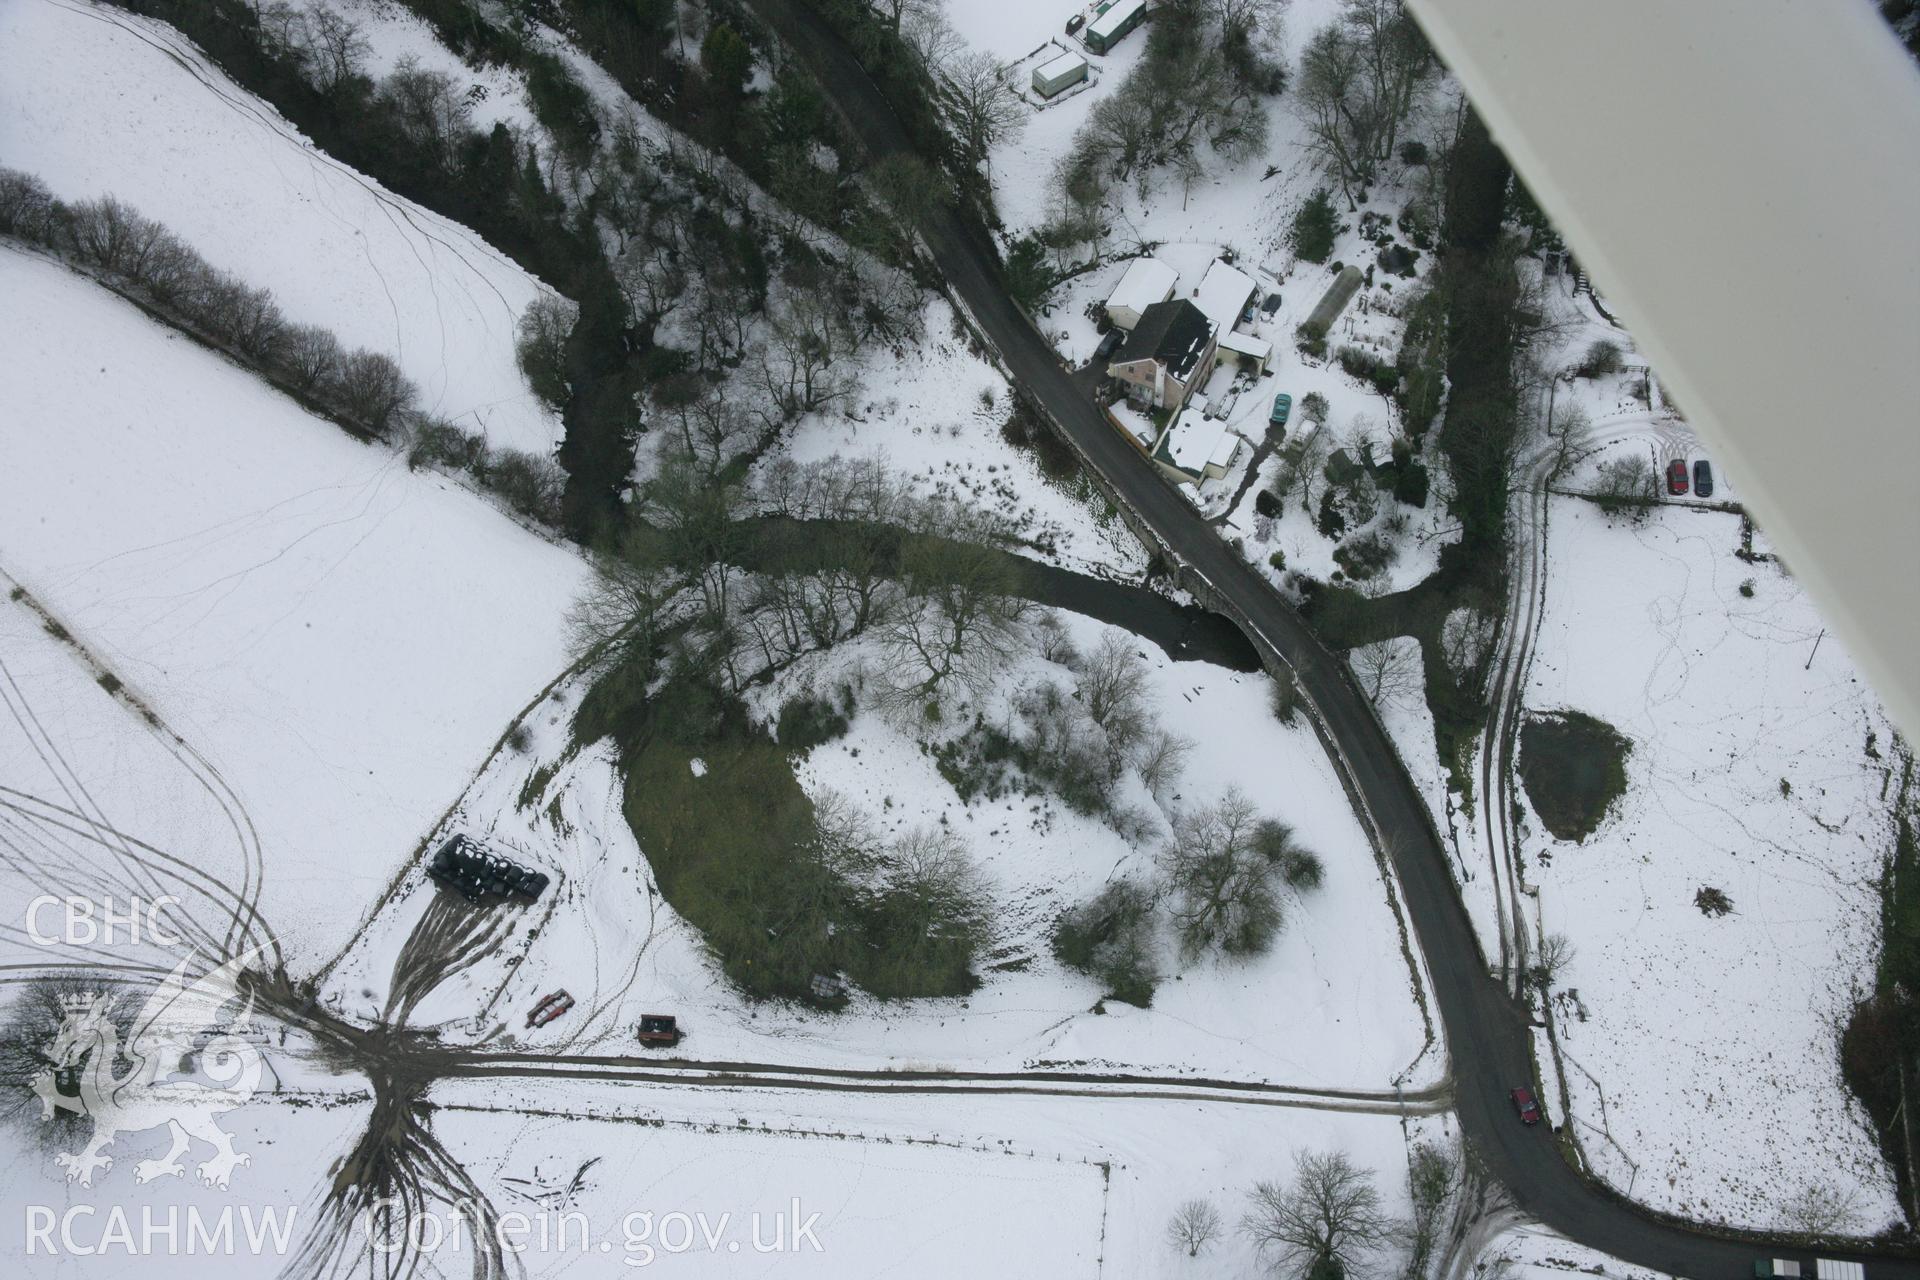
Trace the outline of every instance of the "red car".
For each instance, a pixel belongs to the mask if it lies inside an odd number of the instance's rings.
[[[1670,495],[1679,496],[1689,493],[1689,475],[1687,463],[1683,458],[1671,461],[1667,470],[1667,488]]]
[[[562,989],[543,996],[528,1013],[526,1024],[529,1029],[547,1024],[561,1016],[574,1006],[574,998]]]
[[[1541,1111],[1537,1101],[1529,1089],[1523,1087],[1511,1090],[1510,1097],[1522,1123],[1529,1126],[1539,1124],[1541,1117]]]

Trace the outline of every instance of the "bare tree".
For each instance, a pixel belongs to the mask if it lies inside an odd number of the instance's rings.
[[[1338,23],[1316,31],[1303,51],[1294,99],[1309,137],[1309,146],[1333,174],[1351,208],[1355,207],[1354,188],[1372,183],[1375,170],[1376,137],[1380,126],[1364,83],[1365,63],[1360,49]]]
[[[1218,1238],[1223,1223],[1217,1209],[1208,1201],[1196,1198],[1184,1201],[1174,1213],[1167,1227],[1167,1238],[1175,1247],[1185,1249],[1189,1257],[1198,1257]]]
[[[382,354],[365,350],[357,350],[341,360],[338,372],[329,389],[344,411],[376,436],[384,438],[394,426],[396,415],[413,401],[415,389],[392,359]]]
[[[1242,1226],[1263,1253],[1271,1252],[1279,1268],[1287,1274],[1319,1280],[1334,1280],[1357,1271],[1365,1258],[1389,1238],[1392,1228],[1370,1171],[1356,1167],[1344,1152],[1301,1152],[1291,1185],[1266,1181],[1256,1183]]]
[[[53,198],[48,188],[38,177],[17,170],[0,167],[0,233],[12,234],[37,243],[43,243],[50,237],[53,227]]]
[[[946,110],[969,166],[990,162],[990,151],[998,143],[1015,137],[1024,126],[1030,112],[1008,83],[1008,69],[997,57],[983,50],[969,50],[945,65],[941,72]]]
[[[1655,499],[1656,483],[1653,467],[1646,457],[1636,453],[1610,459],[1597,468],[1595,484],[1591,492],[1592,499],[1609,517],[1626,512],[1635,523],[1647,518]]]
[[[362,34],[358,23],[330,6],[322,5],[309,11],[297,29],[289,27],[286,33],[304,50],[311,80],[322,92],[332,92],[348,80],[358,75],[366,57],[371,53],[371,44]]]
[[[789,288],[780,304],[773,309],[760,366],[761,381],[785,420],[791,420],[848,398],[857,384],[852,365],[858,353],[857,336],[842,302],[824,288]]]
[[[662,564],[630,535],[617,550],[595,557],[596,572],[566,614],[566,631],[569,653],[576,660],[602,654],[618,666],[639,657],[642,666],[650,665],[668,621],[671,602],[684,585],[682,575]]]
[[[1178,779],[1194,744],[1190,740],[1161,728],[1152,731],[1144,738],[1135,755],[1135,763],[1145,784],[1157,799],[1162,799],[1164,794]]]
[[[403,57],[380,84],[378,97],[402,132],[445,167],[456,164],[460,145],[472,131],[470,101],[447,73],[422,68],[413,54]]]
[[[1457,679],[1465,680],[1470,674],[1478,670],[1490,651],[1499,620],[1493,613],[1467,606],[1450,611],[1443,621],[1441,632],[1441,647],[1449,668]]]
[[[135,281],[140,280],[145,260],[160,250],[168,235],[165,228],[114,197],[106,196],[70,206],[67,232],[77,256],[85,263]]]
[[[1546,936],[1539,945],[1531,971],[1533,979],[1543,992],[1552,986],[1574,959],[1575,951],[1572,943],[1564,934],[1554,933]]]
[[[1418,650],[1413,642],[1397,636],[1355,647],[1349,651],[1349,662],[1366,696],[1378,707],[1398,705],[1421,693],[1421,673],[1415,661]]]
[[[1175,816],[1171,836],[1160,854],[1160,863],[1176,899],[1171,912],[1184,953],[1192,958],[1215,946],[1233,957],[1264,953],[1284,924],[1283,906],[1274,884],[1277,869],[1253,848],[1256,820],[1252,803],[1234,787],[1214,806]]]
[[[1279,464],[1270,487],[1276,498],[1284,502],[1297,498],[1303,507],[1310,509],[1313,502],[1314,484],[1322,475],[1332,448],[1331,434],[1322,420],[1315,420],[1313,429],[1286,441],[1278,451]]]
[[[722,470],[747,447],[757,434],[756,427],[737,400],[703,386],[702,393],[673,407],[672,418],[687,456],[708,478],[717,478]]]
[[[1412,115],[1417,92],[1434,66],[1433,52],[1423,33],[1399,0],[1346,0],[1340,20],[1354,38],[1364,62],[1377,125],[1374,159],[1384,161],[1393,154],[1401,130]]]
[[[567,345],[578,316],[578,305],[558,295],[542,294],[529,303],[517,324],[516,357],[521,371],[537,396],[556,411],[563,407],[569,395],[567,375]]]
[[[337,374],[344,353],[338,340],[331,331],[313,325],[294,325],[287,328],[279,355],[279,366],[283,375],[300,394],[310,395]]]
[[[1388,158],[1411,115],[1419,88],[1433,67],[1432,51],[1400,0],[1345,0],[1340,20],[1317,31],[1304,49],[1295,99],[1313,149],[1333,174],[1352,209],[1355,190],[1373,182],[1379,163]]]
[[[1781,1219],[1788,1229],[1821,1238],[1846,1236],[1857,1231],[1861,1221],[1858,1189],[1817,1180],[1806,1185],[1782,1206]]]
[[[1123,761],[1145,737],[1150,724],[1146,703],[1147,667],[1136,648],[1118,632],[1109,631],[1086,659],[1078,681],[1079,694],[1090,718],[1107,736],[1111,769],[1117,774]]]
[[[920,0],[907,0],[898,13],[896,29],[903,43],[918,60],[922,69],[931,75],[952,61],[956,52],[964,46],[964,40],[947,19],[941,5]],[[887,0],[890,6],[899,0]]]
[[[1031,604],[1014,594],[1013,568],[998,549],[965,538],[980,531],[950,524],[942,534],[912,538],[902,552],[901,568],[905,597],[884,629],[890,697],[898,705],[918,705],[932,710],[944,694],[958,687],[976,694],[985,689],[1026,643]]]

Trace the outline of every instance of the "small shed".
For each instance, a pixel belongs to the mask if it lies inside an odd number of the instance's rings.
[[[1108,298],[1106,305],[1108,317],[1116,327],[1130,332],[1136,327],[1147,308],[1170,298],[1177,282],[1177,275],[1173,268],[1151,257],[1141,257],[1133,260]]]
[[[1058,56],[1035,68],[1031,80],[1033,90],[1043,98],[1051,98],[1071,86],[1087,79],[1089,64],[1084,56],[1071,52],[1063,52]]]
[[[1231,330],[1219,333],[1218,346],[1223,361],[1229,359],[1257,376],[1265,373],[1272,353],[1271,343],[1254,335]]]
[[[1098,11],[1097,15],[1086,27],[1083,38],[1088,47],[1097,54],[1104,54],[1139,26],[1146,17],[1147,9],[1146,0],[1112,0]]]

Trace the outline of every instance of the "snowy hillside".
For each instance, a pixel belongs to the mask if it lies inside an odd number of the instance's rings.
[[[40,176],[62,200],[115,196],[177,233],[216,266],[274,294],[291,321],[327,327],[345,344],[391,355],[421,390],[421,408],[485,436],[494,445],[547,456],[560,439],[560,421],[530,393],[514,362],[515,324],[532,299],[551,290],[465,228],[402,199],[313,147],[269,105],[238,88],[172,28],[84,0],[19,0],[0,9],[0,163]]]
[[[344,943],[359,915],[481,763],[515,712],[565,666],[560,617],[584,572],[579,558],[528,533],[483,499],[434,473],[413,473],[390,451],[364,446],[77,275],[11,249],[0,252],[0,324],[17,336],[0,351],[0,428],[9,465],[0,474],[0,567],[47,606],[118,677],[207,759],[254,820],[268,868],[262,906],[291,951],[311,960]],[[78,740],[71,766],[84,778],[111,772],[114,755],[91,759]],[[39,707],[56,736],[66,721],[60,707]],[[180,839],[170,817],[154,825]]]

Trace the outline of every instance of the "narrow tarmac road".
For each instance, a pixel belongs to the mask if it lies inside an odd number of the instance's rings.
[[[1359,792],[1361,806],[1393,859],[1420,948],[1425,956],[1452,1060],[1459,1119],[1475,1151],[1520,1210],[1569,1238],[1628,1262],[1691,1279],[1749,1276],[1756,1256],[1813,1257],[1806,1251],[1769,1248],[1761,1240],[1730,1240],[1654,1217],[1579,1174],[1564,1161],[1549,1130],[1520,1126],[1507,1097],[1509,1089],[1534,1082],[1529,1017],[1492,976],[1449,870],[1445,849],[1415,786],[1343,662],[1326,649],[1295,612],[1107,422],[1070,380],[1069,373],[1005,288],[997,253],[982,229],[943,206],[921,232],[949,288],[994,344],[1013,379],[1045,408],[1085,458],[1179,560],[1213,587],[1257,646],[1275,653],[1295,672]],[[791,0],[750,0],[751,6],[824,87],[830,101],[873,156],[911,151],[905,131],[852,53],[805,5]],[[1870,1261],[1869,1276],[1920,1276],[1920,1263],[1828,1250],[1821,1255]]]

